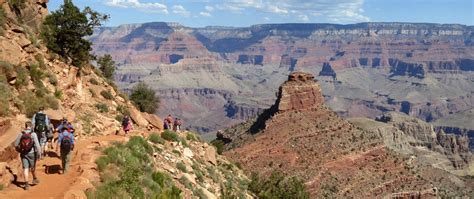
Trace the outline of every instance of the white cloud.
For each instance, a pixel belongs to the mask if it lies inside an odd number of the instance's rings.
[[[172,8],[173,12],[172,10],[173,13],[187,17],[188,17],[192,14],[190,12],[185,9],[182,5],[174,5]]]
[[[149,12],[161,13],[168,14],[168,9],[166,5],[159,3],[149,3],[141,2],[138,0],[105,0],[105,4],[110,6],[124,8],[132,8],[142,10]]]
[[[207,12],[200,12],[199,15],[206,17],[211,17],[212,16],[211,13]]]
[[[302,21],[309,21],[311,17],[325,18],[329,21],[338,22],[354,22],[369,21],[370,19],[364,15],[363,5],[365,0],[223,0],[214,7],[221,10],[225,10],[237,13],[242,13],[247,11],[247,9],[253,9],[261,12],[265,12],[273,14],[276,14],[288,17],[293,17]]]
[[[266,21],[270,21],[270,18],[268,17],[264,17],[265,22]]]
[[[205,6],[205,10],[209,12],[210,12],[214,11],[214,7],[212,6]]]

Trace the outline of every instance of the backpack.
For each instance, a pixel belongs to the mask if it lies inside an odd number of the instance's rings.
[[[31,133],[25,132],[23,132],[21,137],[20,140],[19,147],[18,151],[22,154],[26,154],[30,152],[33,147],[34,143]]]
[[[53,139],[54,135],[53,131],[52,130],[48,130],[46,134],[47,139]]]
[[[63,153],[67,153],[71,151],[72,147],[72,141],[69,135],[71,134],[68,133],[67,135],[69,136],[65,136],[63,133],[63,139],[62,139],[60,147],[61,147],[61,152]]]
[[[46,124],[46,115],[43,113],[37,113],[35,116],[35,127],[34,131],[37,133],[38,133],[39,138],[41,137],[41,133],[47,132],[48,128]]]

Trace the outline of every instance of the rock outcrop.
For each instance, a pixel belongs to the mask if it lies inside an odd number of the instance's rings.
[[[339,117],[325,106],[321,90],[311,74],[299,72],[294,72],[289,75],[288,80],[281,85],[276,102],[271,108],[266,110],[255,120],[244,123],[219,133],[216,139],[225,144],[226,156],[242,164],[245,170],[265,176],[276,170],[282,171],[289,176],[295,176],[303,180],[310,191],[313,197],[371,197],[414,196],[420,195],[437,197],[439,193],[426,190],[434,190],[431,184],[448,189],[450,194],[468,194],[468,192],[458,192],[456,186],[432,181],[432,176],[426,173],[433,173],[434,168],[423,164],[417,159],[409,159],[411,147],[407,146],[398,146],[412,141],[402,136],[402,131],[394,127],[395,133],[390,136],[381,135],[382,131],[367,131],[355,126]],[[389,145],[384,142],[388,139],[392,140],[393,145]],[[448,176],[453,174],[438,174]],[[424,126],[416,129],[423,130]],[[456,181],[461,178],[453,177]]]

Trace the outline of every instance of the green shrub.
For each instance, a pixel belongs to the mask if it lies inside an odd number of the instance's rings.
[[[107,104],[101,103],[96,104],[95,107],[100,111],[98,112],[105,113],[109,112],[109,108]]]
[[[10,6],[14,11],[17,15],[21,15],[21,11],[24,7],[25,9],[25,4],[26,0],[8,0],[8,2]]]
[[[49,90],[45,87],[42,81],[35,81],[34,84],[35,88],[35,92],[36,96],[40,97],[44,97],[49,94]]]
[[[125,105],[121,105],[121,104],[117,106],[116,111],[122,114],[123,115],[130,115],[130,112],[127,106]]]
[[[114,97],[109,90],[102,90],[100,93],[105,99],[110,100],[114,99]]]
[[[95,91],[91,88],[89,88],[89,92],[90,92],[92,97],[96,97],[97,96]]]
[[[34,80],[34,82],[41,81],[44,77],[44,75],[43,70],[40,69],[38,64],[31,64],[29,70],[30,76],[33,82]]]
[[[270,178],[265,179],[261,179],[256,173],[252,174],[251,179],[252,180],[249,185],[249,190],[256,194],[258,198],[266,199],[268,198],[274,199],[272,198],[283,199],[287,198],[304,199],[309,198],[309,193],[307,192],[303,182],[295,177],[290,178],[286,179],[284,175],[280,172],[275,171],[271,174]]]
[[[165,142],[165,140],[161,137],[160,136],[158,133],[152,133],[148,138],[152,143],[159,144],[164,144]]]
[[[1,76],[0,74],[0,116],[5,116],[9,115],[9,100],[10,100],[12,96],[10,87],[7,81],[5,76]]]
[[[55,96],[49,95],[45,97],[45,99],[47,106],[48,107],[55,110],[59,109],[59,102]]]
[[[44,105],[46,105],[44,98],[37,97],[34,93],[28,90],[21,93],[19,97],[22,102],[23,107],[20,107],[24,109],[25,110],[20,110],[28,116],[26,117],[31,117],[38,111],[40,107],[43,107],[48,108]]]
[[[199,135],[197,135],[191,132],[188,132],[186,135],[186,139],[190,141],[201,141],[201,137],[200,139]]]
[[[92,78],[88,80],[90,81],[89,82],[94,85],[99,85],[99,82],[96,80],[98,79]]]
[[[87,112],[83,114],[79,117],[80,122],[81,121],[82,121],[83,131],[87,134],[92,134],[93,126],[92,127],[93,115],[90,113]]]
[[[116,121],[120,122],[120,124],[123,120],[124,116],[119,114],[115,116]]]
[[[215,140],[211,141],[211,144],[216,147],[217,152],[220,156],[223,153],[224,149],[224,142],[220,140]]]
[[[183,172],[186,173],[188,172],[184,163],[182,162],[178,162],[176,165],[177,169],[178,169]]]
[[[57,86],[58,80],[55,74],[51,73],[48,73],[48,77],[49,81],[52,85]]]
[[[99,158],[95,161],[98,167],[98,170],[101,172],[103,172],[109,163],[110,162],[108,158],[108,156],[104,156]]]
[[[56,87],[55,90],[54,95],[57,99],[62,100],[63,94],[63,92],[62,91],[57,89]]]
[[[5,12],[3,8],[4,7],[0,7],[0,35],[4,35],[4,28],[6,16]]]
[[[17,75],[16,82],[15,81],[15,86],[18,88],[24,86],[26,86],[28,83],[28,75],[29,71],[26,69],[22,67],[18,66],[19,67],[15,67],[15,71]]]
[[[160,100],[159,99],[155,94],[154,90],[148,87],[149,86],[142,82],[140,82],[133,87],[131,92],[130,99],[133,103],[140,111],[149,113],[153,114],[158,108]]]
[[[192,184],[186,177],[182,176],[179,180],[180,183],[184,185],[187,189],[192,189]]]
[[[179,136],[174,132],[167,130],[165,130],[161,135],[162,138],[168,141],[178,142],[179,140]]]

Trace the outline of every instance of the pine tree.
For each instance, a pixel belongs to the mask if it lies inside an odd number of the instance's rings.
[[[115,62],[110,54],[106,54],[101,57],[98,58],[97,62],[99,66],[99,68],[104,76],[105,77],[110,80],[113,80],[113,78],[115,70]]]
[[[92,44],[83,37],[89,36],[93,34],[93,29],[100,26],[105,21],[110,17],[110,16],[101,14],[92,10],[91,8],[87,7],[82,11],[73,4],[72,0],[64,0],[64,4],[57,10],[48,15],[43,23],[42,32],[43,39],[50,50],[60,55],[75,66],[80,67],[89,62],[92,57],[90,53]]]

